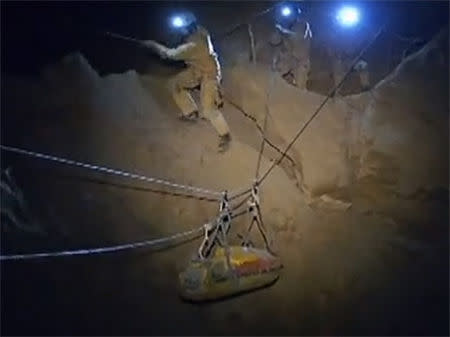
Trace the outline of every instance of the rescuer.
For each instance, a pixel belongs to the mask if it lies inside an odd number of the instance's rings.
[[[205,28],[197,24],[195,16],[191,13],[187,13],[172,18],[172,26],[178,30],[183,36],[183,43],[175,48],[169,48],[153,40],[143,41],[144,45],[153,49],[161,58],[182,61],[186,62],[187,68],[175,76],[170,81],[170,89],[174,99],[181,112],[181,120],[194,121],[199,117],[208,119],[211,123],[219,135],[219,152],[224,152],[229,148],[231,137],[229,127],[227,123],[219,109],[221,101],[220,95],[221,71],[217,56],[214,50],[209,33]],[[201,109],[200,110],[192,97],[189,91],[199,86],[200,90]]]
[[[289,83],[302,89],[306,89],[307,82],[310,69],[310,43],[312,35],[309,23],[302,17],[301,10],[292,6],[285,5],[280,7],[277,13],[275,30],[270,39],[270,43],[275,49],[275,70]]]

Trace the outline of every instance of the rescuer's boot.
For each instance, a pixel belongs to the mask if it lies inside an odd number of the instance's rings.
[[[196,110],[186,115],[181,115],[179,118],[180,120],[185,121],[192,122],[196,122],[198,120],[199,114]]]
[[[229,148],[231,140],[231,136],[230,133],[228,133],[224,135],[219,137],[219,153],[223,153],[227,151]]]

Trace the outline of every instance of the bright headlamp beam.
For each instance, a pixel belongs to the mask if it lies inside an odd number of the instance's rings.
[[[336,18],[339,23],[343,26],[349,27],[352,26],[356,25],[359,21],[360,17],[360,13],[359,12],[356,8],[352,7],[342,7],[338,12]]]
[[[290,7],[286,6],[284,6],[283,8],[282,6],[281,13],[282,15],[286,17],[291,15],[292,11]]]
[[[180,28],[184,26],[184,21],[181,17],[177,16],[176,16],[172,18],[172,25],[176,28]]]

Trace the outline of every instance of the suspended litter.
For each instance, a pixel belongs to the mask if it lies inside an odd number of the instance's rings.
[[[279,277],[279,271],[282,266],[280,260],[269,253],[266,250],[254,248],[238,246],[228,246],[229,264],[227,260],[227,248],[219,247],[209,259],[197,261],[192,261],[184,271],[179,274],[179,291],[182,298],[191,301],[201,301],[214,300],[253,290],[273,284]]]
[[[205,235],[203,241],[198,250],[197,255],[179,275],[178,284],[180,296],[185,300],[197,302],[215,300],[264,287],[273,284],[279,277],[279,272],[282,267],[280,260],[271,251],[262,219],[259,206],[258,188],[256,182],[251,191],[251,195],[247,204],[247,211],[250,215],[250,223],[241,246],[229,246],[226,240],[233,214],[229,208],[228,199],[225,192],[219,208],[219,215],[215,223],[205,228]],[[266,244],[265,249],[250,247],[249,234],[255,222]]]

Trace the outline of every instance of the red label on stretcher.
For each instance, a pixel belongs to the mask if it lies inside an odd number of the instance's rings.
[[[268,272],[274,269],[275,269],[275,267],[273,263],[269,260],[261,259],[258,260],[250,262],[246,262],[236,267],[235,268],[235,272],[239,275],[237,276],[242,276],[260,273],[263,272]]]

